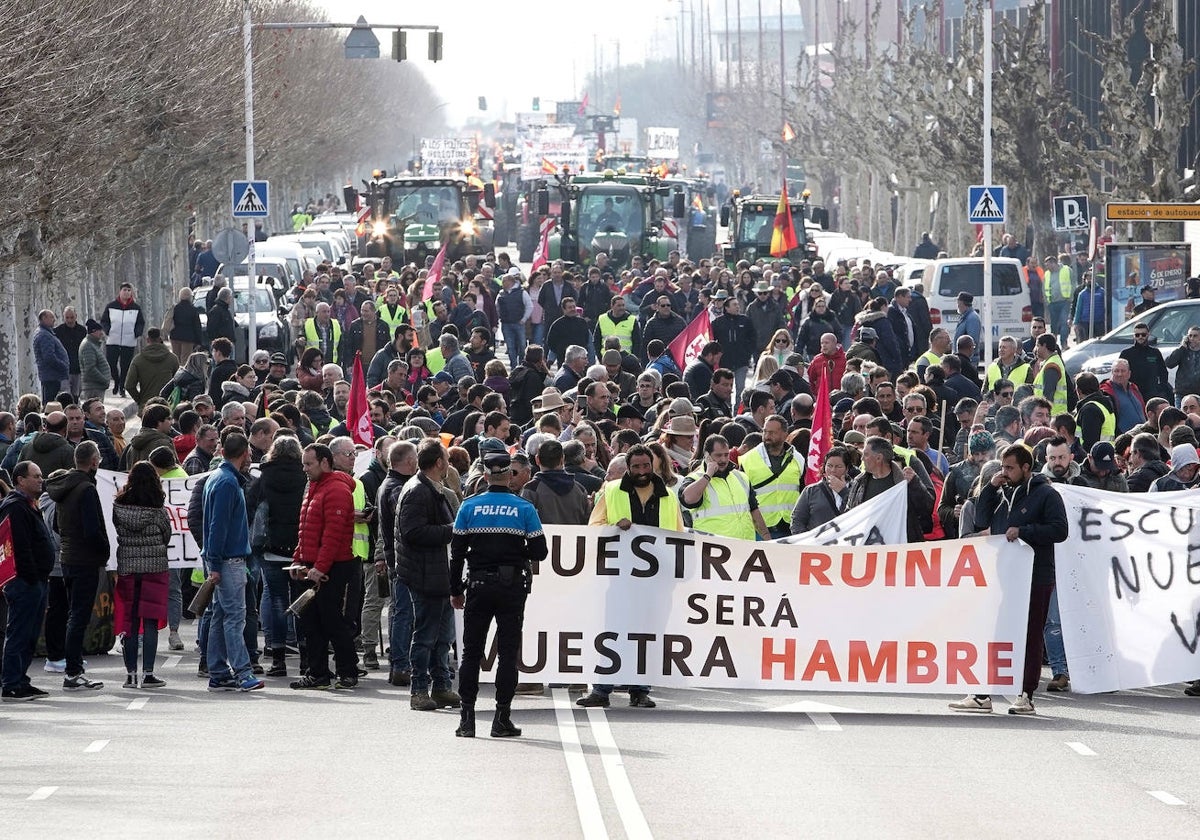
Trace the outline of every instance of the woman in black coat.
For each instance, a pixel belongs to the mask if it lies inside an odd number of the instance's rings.
[[[178,359],[184,360],[193,352],[204,344],[204,336],[199,313],[193,302],[192,289],[185,287],[179,290],[177,302],[174,306],[169,317],[170,323],[164,326],[164,333],[169,336],[172,350]]]
[[[247,509],[251,519],[252,550],[260,555],[264,586],[260,611],[264,628],[265,646],[272,659],[268,676],[286,676],[285,652],[287,644],[296,644],[296,631],[291,626],[286,611],[293,595],[288,574],[284,569],[291,564],[297,541],[300,512],[306,486],[306,478],[302,465],[302,452],[299,440],[291,435],[282,435],[275,439],[260,466],[260,476],[247,488]],[[257,520],[260,515],[266,517],[265,521]]]

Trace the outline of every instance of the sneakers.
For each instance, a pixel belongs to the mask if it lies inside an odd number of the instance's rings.
[[[954,711],[984,713],[990,713],[992,710],[992,702],[990,697],[979,697],[975,695],[968,695],[961,700],[948,704],[949,708]]]
[[[153,673],[143,675],[141,682],[141,688],[150,690],[162,688],[166,685],[165,681],[157,678]]]
[[[362,666],[368,670],[380,670],[380,663],[374,647],[373,646],[366,649],[362,656]]]
[[[640,692],[630,692],[629,707],[646,708],[656,708],[656,702],[650,698],[648,693]]]
[[[515,692],[517,695],[528,696],[541,696],[544,694],[545,686],[543,683],[519,683],[516,687]]]
[[[581,697],[576,701],[576,705],[587,707],[608,708],[611,704],[608,696],[596,692],[592,692]]]
[[[66,659],[54,660],[47,659],[44,666],[44,671],[48,673],[65,673],[66,665]]]
[[[98,690],[103,688],[103,682],[89,680],[83,672],[71,677],[66,677],[63,682],[63,689],[66,691],[91,691]]]
[[[332,689],[337,690],[352,690],[358,688],[358,681],[357,677],[345,677],[339,676],[332,685]]]
[[[1049,692],[1070,692],[1070,682],[1068,674],[1059,674],[1047,683],[1046,690]]]
[[[1032,715],[1036,714],[1030,695],[1023,693],[1017,697],[1009,708],[1008,713],[1012,715]]]
[[[251,670],[252,674],[260,676],[265,674],[265,669],[263,665],[258,662],[254,662],[251,666]]]
[[[206,661],[201,661],[198,666],[197,675],[198,678],[208,678],[211,676]]]
[[[290,683],[290,688],[294,690],[327,690],[332,687],[332,683],[328,676],[320,679],[316,679],[308,675],[301,676],[301,678]]]
[[[417,711],[435,711],[438,707],[437,702],[433,700],[428,692],[421,691],[412,693],[410,700],[410,709]]]
[[[392,669],[389,673],[388,681],[391,686],[404,687],[411,685],[411,671],[407,670],[400,670]]]
[[[216,679],[210,679],[208,683],[207,690],[214,693],[223,692],[234,692],[239,690],[239,684],[232,676],[224,678]]]
[[[267,683],[252,674],[250,674],[235,683],[239,692],[247,692],[264,689]]]
[[[168,647],[170,651],[184,651],[184,643],[183,643],[178,630],[171,630],[169,634]]]
[[[122,687],[124,690],[137,690],[139,686],[136,674],[128,673]]]
[[[435,689],[430,696],[432,701],[436,703],[438,708],[460,708],[461,704],[461,697],[450,688],[443,690],[439,690]]]
[[[4,702],[20,702],[31,701],[47,695],[45,692],[35,688],[31,685],[21,685],[16,688],[4,689],[0,694],[0,699]]]

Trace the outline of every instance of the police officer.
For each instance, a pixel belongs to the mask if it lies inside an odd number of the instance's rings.
[[[478,691],[479,668],[489,627],[494,617],[497,627],[498,662],[495,682],[496,710],[491,730],[492,737],[518,737],[522,732],[510,720],[510,706],[515,692],[525,601],[531,585],[531,563],[540,561],[547,556],[547,546],[540,519],[533,504],[510,491],[511,459],[507,453],[489,453],[482,458],[489,485],[487,492],[464,500],[455,520],[451,545],[451,572],[452,606],[464,610],[462,659],[460,673],[461,718],[456,737],[475,737],[474,707]],[[468,573],[464,581],[464,564]]]

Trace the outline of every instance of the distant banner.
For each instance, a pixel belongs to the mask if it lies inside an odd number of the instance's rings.
[[[1140,290],[1144,285],[1154,288],[1156,302],[1161,303],[1183,298],[1186,294],[1186,280],[1191,274],[1191,246],[1187,243],[1113,243],[1106,246],[1106,269],[1110,294],[1111,324],[1114,327],[1132,318],[1134,308],[1142,301]]]
[[[1093,693],[1146,687],[1193,680],[1200,676],[1200,499],[1194,491],[1146,494],[1115,493],[1068,485],[1055,485],[1065,503],[1070,529],[1069,539],[1055,548],[1057,590],[1072,690]]]
[[[200,550],[188,527],[187,508],[192,491],[196,484],[209,473],[183,478],[162,480],[162,484],[166,497],[165,507],[173,530],[172,540],[167,549],[170,568],[189,568],[201,565]],[[115,571],[117,538],[112,518],[113,499],[127,481],[127,473],[100,470],[97,475],[97,486],[107,529],[111,554],[108,568]]]
[[[907,484],[902,482],[859,506],[846,511],[832,520],[809,531],[777,540],[781,543],[807,545],[898,545],[907,541],[907,527],[908,505]]]
[[[583,138],[575,134],[574,125],[548,125],[538,129],[530,125],[528,138],[522,142],[519,148],[521,157],[521,176],[523,180],[537,180],[547,176],[543,169],[543,161],[552,166],[557,173],[565,166],[576,172],[586,169],[588,158],[587,148]]]
[[[666,160],[677,160],[679,156],[679,129],[663,127],[646,127],[646,141],[647,157],[651,159]]]
[[[420,143],[422,170],[423,174],[429,176],[441,176],[461,174],[476,163],[476,144],[474,138],[422,138]]]
[[[629,529],[556,526],[547,529],[551,555],[538,566],[525,612],[522,665],[523,679],[551,682],[592,682],[659,686],[910,693],[1015,693],[1021,678],[1032,564],[1031,548],[996,537],[894,546],[802,546],[746,541],[636,527]],[[484,671],[495,666],[494,638],[485,654]]]

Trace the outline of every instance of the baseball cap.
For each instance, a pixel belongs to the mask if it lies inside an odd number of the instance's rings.
[[[1115,470],[1117,466],[1115,459],[1115,449],[1111,443],[1102,441],[1095,444],[1091,447],[1089,454],[1095,468],[1102,470]]]
[[[866,439],[864,434],[855,430],[848,430],[843,436],[843,442],[848,445],[857,445],[864,444]]]
[[[511,471],[511,459],[507,452],[499,452],[497,453],[490,453],[483,457],[483,463],[486,470],[490,475],[500,475]]]
[[[481,457],[487,453],[506,453],[507,450],[503,442],[497,438],[484,438],[479,444],[479,450]]]
[[[836,404],[833,409],[833,414],[844,414],[850,411],[853,406],[853,400],[849,397],[842,397]]]
[[[432,377],[432,381],[437,383],[454,384],[454,378],[447,372],[443,370]]]
[[[870,327],[862,327],[859,331],[859,341],[872,341],[877,340],[878,335],[875,329]]]

